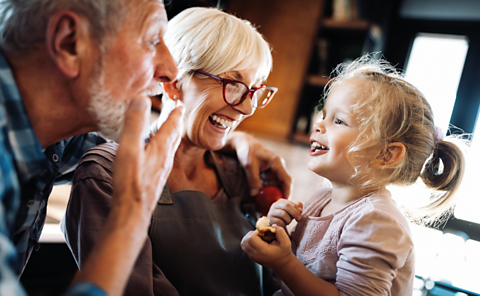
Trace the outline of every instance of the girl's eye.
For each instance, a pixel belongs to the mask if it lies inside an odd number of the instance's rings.
[[[340,119],[336,118],[334,122],[336,124],[341,124],[339,125],[344,124],[346,124]]]

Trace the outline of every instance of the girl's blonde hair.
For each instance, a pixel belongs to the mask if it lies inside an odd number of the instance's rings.
[[[272,68],[272,59],[270,46],[259,32],[247,21],[243,20],[214,8],[195,7],[184,10],[169,21],[168,28],[165,38],[166,45],[170,50],[177,64],[179,72],[177,78],[180,78],[187,74],[191,74],[195,70],[203,70],[212,74],[217,75],[229,71],[238,71],[252,68],[257,70],[255,81],[262,82],[267,78]]]
[[[365,82],[363,92],[352,108],[357,117],[362,131],[349,149],[349,159],[354,157],[360,151],[381,145],[386,147],[388,143],[398,142],[403,143],[406,149],[404,157],[386,174],[381,174],[386,177],[367,180],[366,175],[376,169],[370,166],[356,167],[356,173],[354,177],[358,177],[364,187],[375,188],[384,187],[388,185],[413,185],[420,177],[426,186],[434,190],[429,204],[415,212],[409,211],[413,219],[428,223],[432,222],[449,212],[455,203],[454,194],[459,188],[465,169],[464,149],[466,145],[462,137],[453,135],[443,138],[443,134],[435,127],[433,113],[430,105],[423,94],[415,87],[404,79],[399,71],[384,60],[377,58],[375,54],[367,54],[348,64],[340,64],[332,73],[333,77],[325,89],[323,101],[331,90],[350,78],[362,78]]]

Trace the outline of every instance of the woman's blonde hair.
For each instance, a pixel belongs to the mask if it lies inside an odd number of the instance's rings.
[[[417,211],[412,218],[428,223],[434,221],[451,210],[455,203],[454,194],[458,189],[464,174],[465,166],[464,150],[466,146],[462,136],[450,136],[443,138],[443,135],[435,125],[433,112],[430,105],[423,94],[415,87],[404,79],[399,71],[384,60],[377,58],[375,54],[367,54],[348,64],[340,64],[332,73],[332,78],[326,88],[323,98],[325,100],[331,90],[351,78],[359,78],[365,81],[362,94],[358,94],[361,98],[351,107],[356,115],[362,131],[354,142],[349,148],[349,159],[354,157],[357,152],[380,145],[386,147],[389,143],[398,142],[403,143],[406,149],[404,156],[393,168],[389,169],[388,174],[382,174],[383,178],[376,178],[369,180],[364,176],[376,169],[370,166],[356,167],[356,173],[354,177],[358,177],[364,187],[377,188],[389,185],[413,185],[420,177],[426,186],[434,190],[429,204]]]
[[[165,41],[177,64],[179,72],[177,78],[181,78],[188,74],[192,74],[194,70],[203,70],[212,74],[217,75],[229,71],[238,71],[252,68],[258,70],[254,81],[261,82],[266,80],[272,68],[271,48],[260,33],[247,21],[243,20],[214,8],[195,7],[184,10],[169,21]]]

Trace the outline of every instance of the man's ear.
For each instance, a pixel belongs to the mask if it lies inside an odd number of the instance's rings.
[[[390,143],[383,149],[378,153],[374,159],[370,164],[373,168],[390,168],[394,167],[397,163],[401,161],[406,151],[405,145],[399,142],[393,142],[395,143]]]
[[[89,38],[88,24],[85,18],[83,18],[71,11],[59,11],[52,16],[48,23],[46,33],[46,46],[47,52],[62,73],[70,78],[74,78],[79,75],[81,62],[80,59],[83,53],[85,38]]]
[[[168,83],[163,83],[163,86],[165,91],[168,95],[168,96],[171,100],[176,101],[179,99],[180,99],[180,94],[179,81],[177,80],[172,81],[174,82]]]

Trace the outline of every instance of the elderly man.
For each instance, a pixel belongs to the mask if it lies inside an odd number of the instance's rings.
[[[178,71],[163,40],[167,25],[167,19],[163,3],[157,0],[2,0],[0,4],[0,129],[0,295],[24,295],[24,291],[17,281],[32,251],[37,245],[45,219],[48,197],[55,182],[68,181],[81,155],[88,149],[107,140],[91,131],[99,131],[108,138],[119,140],[120,146],[117,154],[113,181],[114,203],[99,240],[66,295],[120,295],[145,238],[152,210],[170,172],[174,154],[179,142],[179,124],[182,111],[177,108],[145,147],[143,138],[149,111],[148,97],[158,93],[159,82],[173,81]],[[271,168],[284,183],[284,195],[289,196],[291,181],[279,157],[274,155],[249,136],[237,132],[229,141],[246,167],[253,195],[260,187],[259,171]]]

